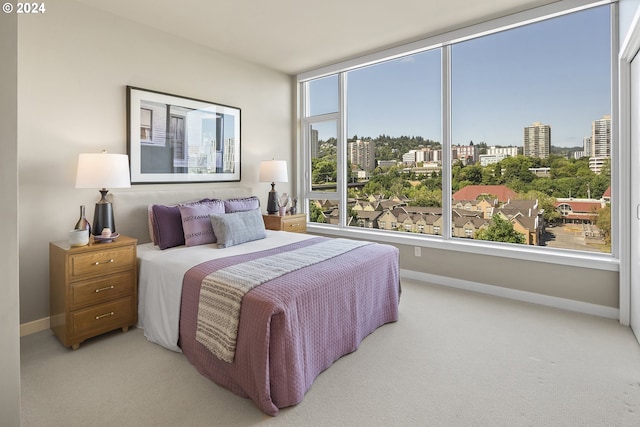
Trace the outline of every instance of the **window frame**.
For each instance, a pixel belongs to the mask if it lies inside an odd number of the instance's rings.
[[[565,0],[436,36],[303,73],[297,76],[301,105],[299,119],[302,125],[299,137],[301,158],[299,176],[303,184],[301,198],[307,204],[310,199],[320,198],[338,201],[340,209],[340,221],[337,226],[314,223],[307,223],[309,232],[373,239],[384,242],[434,248],[487,255],[614,271],[620,271],[621,239],[619,235],[619,208],[625,203],[615,197],[611,202],[611,210],[617,213],[612,216],[612,241],[610,254],[605,254],[555,248],[478,241],[470,239],[455,239],[452,235],[452,215],[443,214],[443,235],[434,235],[391,232],[346,226],[347,204],[344,164],[346,166],[346,77],[348,71],[424,51],[441,48],[442,72],[442,143],[443,151],[442,206],[443,212],[451,212],[451,95],[450,68],[451,46],[459,42],[492,34],[599,6],[609,6],[611,18],[611,131],[613,140],[611,158],[612,169],[611,184],[613,194],[622,195],[619,187],[622,183],[619,155],[621,151],[618,126],[618,25],[617,0],[590,1],[578,0]],[[310,162],[307,131],[309,123],[326,116],[338,117],[338,186],[333,198],[329,194],[310,191]],[[306,82],[333,74],[338,74],[339,112],[308,118],[304,86]]]

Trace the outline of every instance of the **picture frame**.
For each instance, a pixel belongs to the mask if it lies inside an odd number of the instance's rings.
[[[131,86],[127,86],[127,149],[129,157],[132,184],[159,183],[232,182],[241,180],[241,108]]]

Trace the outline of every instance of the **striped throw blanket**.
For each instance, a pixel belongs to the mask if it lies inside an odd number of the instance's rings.
[[[286,274],[332,258],[364,245],[370,244],[370,242],[358,241],[338,238],[324,241],[283,253],[243,262],[217,270],[204,278],[201,284],[197,320],[196,340],[202,344],[221,360],[231,363],[234,359],[241,304],[244,295],[256,286]]]

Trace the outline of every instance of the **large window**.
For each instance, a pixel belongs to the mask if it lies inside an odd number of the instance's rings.
[[[438,42],[436,47],[426,46],[403,55],[395,49],[393,59],[382,58],[359,67],[350,62],[346,68],[315,79],[310,73],[300,78],[303,100],[303,152],[306,159],[305,186],[311,221],[344,228],[355,227],[455,241],[484,241],[611,254],[611,164],[617,148],[612,137],[612,5],[603,5],[482,33]]]

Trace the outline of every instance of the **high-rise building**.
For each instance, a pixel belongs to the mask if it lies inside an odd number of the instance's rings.
[[[591,151],[592,147],[592,138],[590,137],[584,137],[583,140],[583,156],[588,157],[592,155]]]
[[[546,158],[550,155],[551,139],[551,128],[549,125],[545,125],[540,122],[534,122],[531,126],[524,127],[524,138],[523,155],[530,157]]]
[[[611,115],[605,115],[602,119],[594,120],[592,123],[591,145],[590,156],[595,157],[603,157],[607,158],[611,156]]]
[[[357,165],[362,169],[369,172],[375,168],[375,147],[373,141],[368,141],[356,140],[356,141],[348,143],[348,157],[352,165]]]

